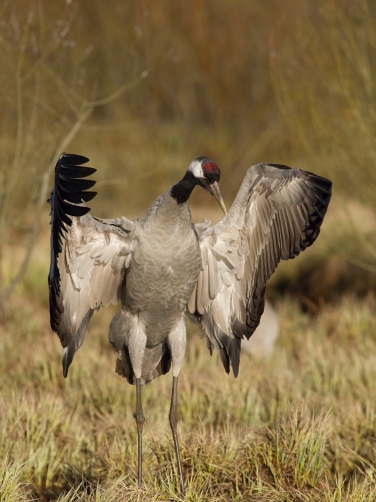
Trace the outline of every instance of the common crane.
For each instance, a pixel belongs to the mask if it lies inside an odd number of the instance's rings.
[[[143,216],[132,221],[124,217],[116,219],[99,219],[88,214],[90,209],[84,205],[97,194],[89,190],[96,182],[85,178],[94,173],[95,169],[82,166],[89,161],[86,157],[63,153],[56,164],[54,184],[49,201],[51,205],[51,262],[49,275],[50,319],[52,329],[59,335],[63,348],[63,372],[65,377],[75,354],[85,339],[91,317],[100,307],[121,302],[121,306],[110,324],[109,341],[117,353],[116,372],[136,386],[136,420],[138,432],[138,486],[142,487],[142,432],[144,421],[141,399],[141,386],[168,372],[171,366],[173,379],[169,419],[175,447],[181,492],[185,491],[177,435],[177,385],[186,345],[186,310],[202,326],[210,353],[217,349],[226,372],[238,377],[241,339],[250,337],[257,327],[264,308],[264,295],[266,283],[280,261],[295,257],[314,242],[317,237],[331,197],[331,181],[312,173],[275,164],[258,164],[249,168],[231,208],[219,223],[211,227],[208,221],[196,225],[192,224],[188,200],[195,186],[200,186],[215,197],[226,214],[226,210],[218,186],[221,171],[212,160],[206,157],[199,157],[190,164],[183,178],[156,199]]]

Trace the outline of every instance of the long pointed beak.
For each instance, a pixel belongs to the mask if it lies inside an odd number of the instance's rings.
[[[215,197],[225,214],[227,214],[226,206],[225,205],[220,192],[219,187],[217,182],[215,182],[207,186],[208,189],[211,194]]]

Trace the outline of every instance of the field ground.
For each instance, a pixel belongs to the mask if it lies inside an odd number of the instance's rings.
[[[179,501],[176,467],[168,421],[171,375],[158,379],[143,390],[145,421],[144,492],[136,489],[136,459],[135,390],[114,373],[115,357],[106,339],[112,309],[99,313],[93,320],[89,337],[76,357],[67,380],[62,379],[59,341],[49,328],[47,277],[48,260],[48,199],[54,165],[62,150],[87,155],[96,171],[98,196],[89,204],[97,217],[137,216],[167,187],[181,177],[193,157],[210,155],[222,169],[221,190],[226,203],[232,202],[248,166],[265,160],[298,167],[333,179],[333,197],[318,242],[297,259],[280,266],[269,283],[269,294],[281,318],[281,333],[273,358],[266,363],[243,355],[239,379],[225,375],[217,354],[211,358],[195,326],[190,325],[187,353],[179,382],[179,426],[188,501],[376,502],[376,206],[375,65],[372,58],[376,45],[376,1],[294,0],[265,2],[202,0],[191,2],[129,2],[89,0],[54,2],[43,0],[3,0],[0,9],[0,130],[0,502],[46,501],[76,502]],[[204,191],[196,190],[190,201],[214,222],[218,216]]]
[[[194,324],[189,324],[189,340],[186,358],[179,381],[179,425],[184,473],[187,486],[187,501],[333,501],[360,502],[376,500],[376,339],[375,298],[370,296],[361,301],[348,297],[333,305],[324,306],[319,316],[313,317],[302,313],[298,305],[287,298],[278,302],[276,307],[281,319],[281,334],[273,357],[269,362],[253,360],[245,353],[242,358],[240,376],[236,379],[224,373],[217,353],[211,358]],[[144,469],[145,491],[139,492],[136,486],[136,428],[133,416],[135,405],[135,390],[114,373],[114,355],[107,341],[107,328],[112,312],[104,310],[94,318],[88,339],[77,355],[66,380],[62,378],[59,341],[49,330],[47,306],[29,300],[20,291],[9,303],[0,328],[0,364],[1,368],[0,419],[0,498],[2,502],[31,501],[155,501],[180,500],[173,448],[168,422],[171,375],[160,378],[143,389],[143,402],[146,419],[144,439]]]

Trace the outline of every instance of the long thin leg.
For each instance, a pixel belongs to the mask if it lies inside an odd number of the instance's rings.
[[[143,426],[145,419],[142,408],[141,393],[141,379],[136,377],[136,412],[135,416],[137,425],[138,433],[138,486],[140,489],[143,487],[142,478],[142,432]]]
[[[179,448],[177,430],[177,386],[178,378],[173,376],[173,381],[171,399],[171,403],[169,417],[170,424],[173,436],[178,469],[180,481],[180,489],[182,494],[185,495],[185,490],[181,462]]]

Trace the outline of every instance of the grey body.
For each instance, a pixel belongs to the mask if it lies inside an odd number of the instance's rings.
[[[173,382],[169,417],[176,451],[181,492],[185,493],[177,433],[177,381],[186,348],[186,310],[201,326],[210,352],[217,349],[226,372],[238,376],[240,360],[240,342],[245,336],[248,340],[257,327],[264,309],[266,282],[280,261],[293,258],[313,243],[317,237],[331,197],[331,181],[311,173],[278,165],[258,164],[248,169],[238,193],[229,211],[219,223],[213,226],[207,221],[193,226],[187,199],[197,184],[214,196],[226,213],[218,186],[220,172],[215,163],[206,157],[199,157],[191,163],[184,177],[158,198],[141,218],[131,221],[126,218],[103,220],[91,216],[85,203],[96,195],[88,190],[95,182],[83,179],[93,173],[95,169],[80,167],[89,160],[77,155],[63,154],[56,165],[54,186],[51,195],[51,263],[49,276],[51,328],[59,335],[63,348],[63,369],[65,378],[75,354],[85,339],[91,317],[100,307],[121,302],[121,307],[110,324],[109,339],[117,354],[116,371],[136,387],[136,418],[138,430],[138,484],[142,487],[142,431],[144,420],[141,401],[141,386],[172,369]]]
[[[130,237],[136,241],[137,245],[129,263],[121,296],[122,308],[115,316],[110,326],[109,339],[118,354],[117,372],[125,376],[131,384],[135,378],[141,378],[143,384],[166,372],[169,368],[172,348],[174,348],[173,373],[177,377],[184,356],[186,331],[185,326],[185,309],[201,269],[201,257],[197,234],[192,224],[188,202],[178,205],[167,190],[152,206],[143,217],[138,220],[134,230]],[[141,366],[141,374],[137,371]],[[131,360],[133,371],[129,364]]]
[[[277,165],[258,164],[249,168],[230,210],[218,224],[211,226],[209,220],[193,226],[188,204],[189,194],[198,183],[222,201],[214,178],[204,178],[203,166],[213,166],[216,179],[218,167],[208,158],[199,158],[192,162],[184,178],[158,197],[142,217],[133,221],[126,219],[102,220],[87,214],[88,208],[71,203],[81,197],[84,202],[96,194],[84,190],[94,182],[79,179],[88,168],[71,167],[80,157],[63,154],[56,167],[55,185],[51,195],[52,216],[50,286],[51,327],[59,334],[63,347],[63,364],[65,377],[76,352],[85,339],[92,314],[102,306],[121,302],[121,308],[111,323],[109,338],[117,353],[116,371],[132,383],[139,377],[143,384],[168,371],[172,363],[173,376],[178,376],[185,351],[185,311],[201,324],[210,352],[217,348],[226,372],[232,368],[234,375],[238,376],[240,357],[240,340],[251,336],[259,324],[264,307],[264,295],[266,283],[280,261],[295,257],[317,238],[331,195],[331,182],[312,173]],[[67,187],[68,175],[76,176]]]

